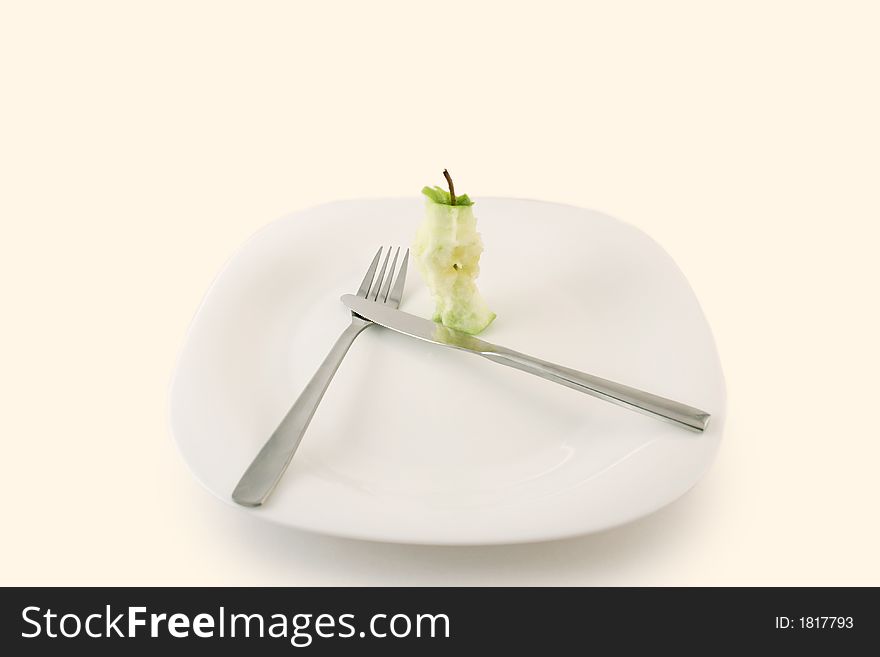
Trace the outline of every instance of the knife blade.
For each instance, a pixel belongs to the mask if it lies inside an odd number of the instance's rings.
[[[344,304],[359,315],[385,327],[419,339],[441,345],[479,353],[490,352],[497,346],[471,335],[409,313],[397,310],[385,305],[349,294],[340,297]]]
[[[710,414],[697,408],[586,373],[549,362],[497,345],[423,318],[350,294],[341,296],[342,302],[354,312],[382,326],[418,339],[443,346],[471,352],[498,363],[518,369],[626,408],[664,420],[694,431],[703,432],[709,424]]]

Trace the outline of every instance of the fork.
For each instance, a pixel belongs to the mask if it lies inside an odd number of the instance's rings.
[[[374,323],[352,312],[351,323],[342,333],[314,375],[279,425],[242,476],[232,494],[232,499],[240,505],[253,507],[262,505],[271,494],[289,465],[315,412],[343,358],[357,336]],[[392,248],[387,251],[378,276],[376,272],[382,252],[381,246],[375,255],[357,292],[357,296],[387,304],[395,309],[399,306],[405,282],[409,251],[405,252],[393,288],[392,281],[400,252],[400,246],[396,250],[386,278],[386,272]]]

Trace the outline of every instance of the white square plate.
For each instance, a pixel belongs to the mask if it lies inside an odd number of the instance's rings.
[[[675,500],[697,482],[713,459],[722,436],[725,406],[724,381],[712,336],[691,288],[671,258],[652,239],[633,227],[596,212],[546,202],[493,198],[477,200],[475,210],[485,246],[478,285],[498,317],[480,337],[504,346],[689,404],[713,414],[708,429],[700,435],[473,356],[417,341],[374,325],[356,340],[328,390],[286,474],[265,507],[241,510],[283,525],[328,534],[381,541],[432,544],[495,544],[547,540],[602,530],[644,516]],[[331,203],[279,219],[256,234],[232,257],[205,297],[188,333],[171,389],[170,413],[173,435],[193,473],[212,492],[228,503],[237,481],[350,320],[338,297],[355,291],[378,245],[409,245],[424,212],[421,199],[379,199]],[[400,309],[430,318],[431,298],[412,265]]]

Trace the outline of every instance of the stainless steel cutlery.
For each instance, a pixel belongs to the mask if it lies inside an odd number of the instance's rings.
[[[389,265],[392,249],[387,250],[380,271],[376,274],[382,253],[381,247],[374,257],[356,294],[346,294],[341,299],[351,311],[351,323],[342,333],[319,368],[274,432],[256,456],[241,478],[232,495],[234,502],[246,506],[260,506],[269,497],[291,461],[315,412],[343,358],[355,339],[362,331],[375,323],[404,334],[442,346],[471,352],[493,361],[543,378],[618,405],[662,419],[701,433],[708,425],[710,415],[705,411],[646,392],[514,351],[408,313],[398,310],[405,282],[409,251],[405,251],[395,280],[395,271],[401,250],[397,248]]]

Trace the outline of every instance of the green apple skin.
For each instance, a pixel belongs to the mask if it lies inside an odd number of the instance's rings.
[[[497,317],[488,307],[477,287],[475,281],[479,274],[479,261],[483,248],[480,236],[476,229],[476,218],[473,212],[473,204],[467,196],[456,197],[456,205],[449,204],[449,193],[438,188],[427,188],[422,192],[426,194],[425,217],[418,229],[412,248],[414,259],[419,271],[431,292],[435,303],[434,321],[440,322],[444,325],[471,334],[478,334]]]

